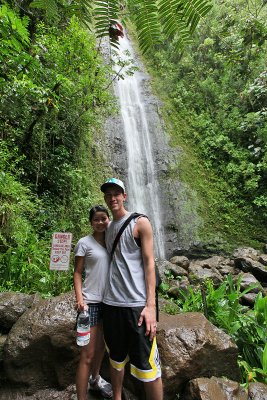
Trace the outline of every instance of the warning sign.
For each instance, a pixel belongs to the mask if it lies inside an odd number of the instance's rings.
[[[61,232],[57,232],[53,234],[52,241],[52,246],[50,260],[50,270],[68,270],[70,261],[70,254],[71,248],[72,234],[70,233]]]

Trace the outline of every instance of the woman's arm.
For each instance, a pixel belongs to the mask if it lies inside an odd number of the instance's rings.
[[[83,256],[75,256],[75,266],[73,279],[74,281],[74,288],[76,297],[77,307],[78,311],[83,311],[86,305],[84,302],[82,294],[82,275],[84,268],[84,263],[85,257]]]

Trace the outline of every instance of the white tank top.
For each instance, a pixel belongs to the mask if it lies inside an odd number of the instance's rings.
[[[110,266],[103,302],[109,305],[124,307],[146,306],[146,289],[143,263],[141,249],[137,244],[134,238],[133,233],[134,227],[138,218],[138,217],[130,221],[130,222],[122,234],[116,247]],[[111,222],[106,232],[106,244],[108,252],[110,253],[113,245],[114,240],[120,228],[130,214],[128,214],[119,220]]]

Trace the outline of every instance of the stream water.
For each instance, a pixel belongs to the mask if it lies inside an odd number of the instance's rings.
[[[161,219],[162,214],[159,197],[159,185],[155,168],[153,151],[152,147],[153,133],[150,129],[146,115],[146,109],[144,100],[141,94],[141,87],[144,75],[139,62],[138,63],[139,70],[131,76],[124,75],[124,79],[116,80],[114,91],[119,101],[123,125],[123,134],[125,139],[127,151],[127,181],[126,179],[129,210],[143,213],[147,215],[152,223],[154,234],[154,245],[156,258],[165,258],[164,239],[164,231]],[[136,56],[129,40],[125,34],[123,39],[120,38],[120,48],[118,56],[123,60],[130,57],[136,61]]]

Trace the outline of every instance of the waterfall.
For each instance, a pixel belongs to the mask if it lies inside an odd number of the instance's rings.
[[[143,78],[143,73],[139,70],[131,76],[124,75],[124,79],[118,79],[115,84],[114,90],[119,102],[127,151],[127,167],[126,190],[128,197],[128,205],[129,210],[143,213],[148,216],[152,224],[154,235],[154,246],[156,258],[165,258],[164,241],[164,232],[162,220],[161,218],[162,214],[160,205],[159,194],[160,189],[155,168],[152,145],[153,137],[153,133],[149,129],[144,100],[141,95],[141,86]],[[136,61],[136,56],[129,40],[126,36],[120,40],[119,58],[123,60],[130,57]],[[138,66],[140,70],[140,62]],[[128,56],[124,55],[128,53]]]

